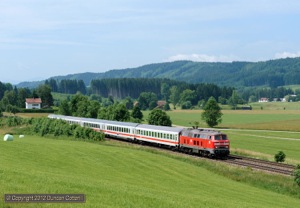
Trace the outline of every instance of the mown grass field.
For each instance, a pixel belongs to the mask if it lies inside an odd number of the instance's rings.
[[[300,202],[300,198],[297,194],[298,187],[293,188],[295,193],[294,197],[280,191],[285,185],[279,186],[280,183],[293,187],[291,178],[254,173],[249,170],[236,170],[220,164],[213,164],[197,159],[184,159],[178,156],[169,156],[152,151],[146,151],[141,147],[134,148],[130,145],[120,145],[112,142],[92,143],[80,141],[60,140],[25,135],[25,138],[19,138],[15,136],[15,141],[11,142],[0,141],[0,207],[148,207],[240,207],[297,207]],[[4,204],[4,193],[84,193],[86,197],[86,204],[81,204]],[[272,187],[268,188],[258,185],[248,184],[252,180],[257,180],[256,184],[261,184],[261,181],[268,181],[280,190],[271,191]],[[223,171],[224,175],[213,171],[216,167]],[[228,177],[236,177],[235,181]]]
[[[231,141],[231,146],[232,152],[254,156],[270,160],[274,160],[274,155],[279,151],[283,151],[286,155],[286,162],[294,164],[300,164],[300,110],[295,110],[297,106],[300,106],[300,103],[281,103],[257,103],[256,106],[259,110],[222,110],[223,115],[221,124],[216,128],[227,133]],[[180,126],[191,127],[195,121],[199,122],[199,127],[206,128],[208,127],[205,122],[201,120],[201,116],[202,110],[173,110],[168,112],[167,112],[171,119],[174,125]],[[147,118],[149,111],[144,111],[145,118]],[[277,110],[282,108],[285,106],[287,110]],[[259,109],[262,105],[263,110]]]
[[[242,152],[242,150],[248,150],[243,152],[253,155],[266,154],[264,157],[272,161],[274,156],[278,151],[284,151],[287,156],[287,160],[292,159],[288,162],[296,163],[300,163],[300,111],[292,110],[289,111],[285,110],[264,110],[240,111],[224,110],[223,113],[223,122],[216,128],[227,133],[231,141],[231,146],[235,151]],[[204,128],[209,127],[201,119],[201,110],[191,110],[185,111],[179,110],[181,111],[172,111],[168,112],[174,125],[191,127],[194,121],[199,121],[199,126]]]

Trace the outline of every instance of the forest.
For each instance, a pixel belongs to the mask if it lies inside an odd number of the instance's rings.
[[[106,71],[101,73],[93,73],[89,72],[76,74],[72,74],[64,76],[59,76],[48,78],[60,81],[63,80],[82,80],[86,86],[90,86],[92,80],[96,80],[116,78],[167,78],[173,80],[182,81],[190,84],[207,83],[211,83],[220,86],[228,86],[240,89],[251,87],[267,87],[274,88],[287,85],[296,85],[300,84],[300,57],[296,58],[288,58],[257,62],[233,62],[229,63],[215,62],[202,62],[180,61],[152,64],[141,66],[142,67]],[[44,81],[38,82],[24,82],[17,85],[17,87],[22,87],[35,88],[40,84],[44,83]]]

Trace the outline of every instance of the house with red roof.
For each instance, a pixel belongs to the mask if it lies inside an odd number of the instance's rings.
[[[41,98],[26,98],[26,103],[25,101],[26,107],[26,109],[41,109],[41,105],[42,101]]]

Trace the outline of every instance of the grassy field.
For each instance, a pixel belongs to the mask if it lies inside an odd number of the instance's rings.
[[[223,110],[222,123],[217,127],[222,128],[227,128],[250,129],[279,130],[296,131],[300,131],[300,110],[253,110],[249,111],[237,110]],[[201,127],[207,127],[206,123],[201,120],[201,116],[202,110],[177,110],[173,111],[169,111],[168,113],[174,125],[185,126],[190,126],[194,121],[198,121]],[[145,111],[145,118],[147,118],[149,112]]]
[[[231,142],[231,152],[255,156],[266,159],[274,161],[274,155],[279,151],[283,151],[286,155],[286,162],[292,164],[300,164],[300,132],[289,132],[267,131],[262,131],[240,130],[236,130],[233,129],[229,130],[222,130],[223,132],[228,134]]]
[[[235,170],[234,168],[224,167],[223,174],[213,172],[213,166],[223,169],[221,164],[209,165],[198,159],[185,159],[174,156],[169,156],[151,151],[146,151],[141,147],[134,148],[129,145],[119,145],[112,142],[98,143],[91,143],[78,141],[47,139],[34,136],[25,136],[25,138],[17,138],[12,142],[0,141],[0,192],[0,207],[148,207],[240,207],[297,207],[300,202],[300,196],[292,197],[285,193],[280,194],[282,188],[277,183],[292,184],[292,178],[281,176],[270,176],[263,174],[258,174],[249,170],[249,177],[246,170]],[[5,193],[84,193],[86,197],[86,204],[4,204],[3,197]],[[259,185],[249,184],[250,180],[257,180],[257,184],[262,184],[258,181],[273,181],[278,190],[273,192]],[[230,179],[234,174],[238,179],[234,180]],[[294,186],[296,195],[299,188]]]
[[[286,159],[288,163],[296,164],[300,164],[300,110],[275,110],[287,104],[287,109],[295,108],[295,105],[300,105],[300,103],[262,103],[256,105],[263,105],[265,110],[222,110],[223,116],[223,121],[217,128],[227,133],[231,141],[231,146],[232,152],[255,156],[260,158],[264,158],[269,160],[273,160],[275,154],[279,151],[283,151],[287,155]],[[191,127],[194,121],[199,121],[199,127],[205,128],[208,127],[201,119],[202,110],[173,110],[168,112],[169,115],[174,125],[180,126]],[[150,111],[144,111],[145,119]]]

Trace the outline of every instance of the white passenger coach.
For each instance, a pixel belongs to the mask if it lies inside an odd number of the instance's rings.
[[[47,117],[54,119],[61,119],[66,121],[71,124],[77,124],[83,127],[88,127],[100,132],[101,131],[106,135],[111,137],[139,142],[146,142],[164,145],[172,147],[177,147],[179,144],[179,137],[181,132],[183,128],[150,125],[128,122],[124,122],[105,120],[100,119],[84,118],[51,114]]]

